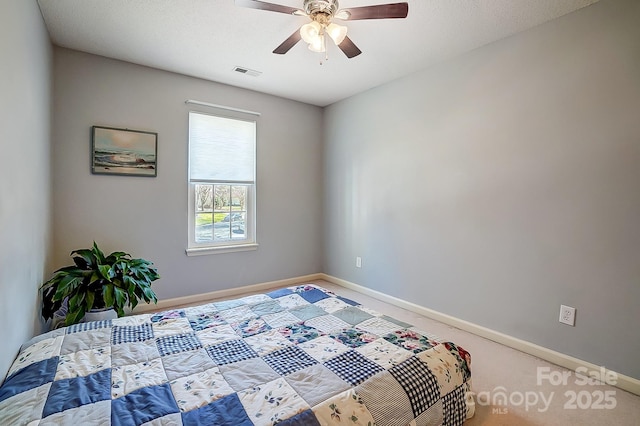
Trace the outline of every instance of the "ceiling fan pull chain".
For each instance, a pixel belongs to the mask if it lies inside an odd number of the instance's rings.
[[[326,30],[325,29],[323,36],[325,40],[325,52],[324,50],[325,56],[325,61],[327,61],[329,60],[328,53],[327,35]]]
[[[321,56],[324,52],[325,57],[324,58],[324,62],[328,61],[328,51],[326,41],[326,31],[322,31],[319,36],[322,37],[323,50],[322,50],[318,52]],[[320,58],[319,65],[324,65],[322,55]]]

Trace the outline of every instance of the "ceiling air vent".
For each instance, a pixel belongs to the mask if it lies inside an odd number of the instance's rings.
[[[237,72],[255,77],[259,76],[263,73],[262,72],[238,66],[236,66],[233,70]]]

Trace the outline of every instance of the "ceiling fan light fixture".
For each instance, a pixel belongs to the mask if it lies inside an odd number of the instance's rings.
[[[320,34],[322,30],[322,26],[316,21],[313,21],[309,23],[304,25],[300,29],[300,34],[302,38],[306,43],[311,44],[316,42],[320,38]]]
[[[315,52],[320,53],[326,52],[326,47],[324,34],[322,35],[318,35],[313,41],[309,43],[308,47],[311,51]]]
[[[326,31],[336,45],[340,45],[345,38],[347,34],[347,27],[332,23],[327,26]]]

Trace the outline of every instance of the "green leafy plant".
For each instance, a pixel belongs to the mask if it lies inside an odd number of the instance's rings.
[[[152,282],[158,279],[159,275],[152,263],[144,259],[133,259],[128,253],[117,251],[106,256],[94,241],[92,249],[82,249],[71,251],[74,265],[61,268],[54,272],[53,276],[41,286],[43,303],[42,308],[42,316],[46,319],[52,318],[66,300],[68,306],[64,325],[78,324],[88,311],[99,309],[114,308],[119,318],[125,315],[124,307],[135,308],[140,300],[157,303],[157,296],[151,288]]]

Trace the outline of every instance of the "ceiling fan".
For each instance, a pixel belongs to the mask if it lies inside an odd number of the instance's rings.
[[[333,23],[332,19],[345,20],[385,19],[394,18],[406,18],[408,14],[408,3],[404,2],[398,3],[384,4],[340,9],[338,0],[304,0],[302,9],[256,0],[234,0],[237,6],[307,17],[312,21],[304,25],[297,30],[272,52],[276,54],[285,54],[302,39],[308,44],[310,50],[317,52],[326,52],[326,39],[328,35],[349,59],[363,53],[347,36],[347,27]]]

